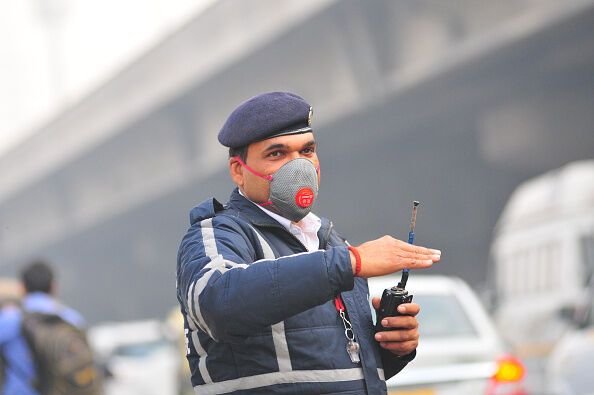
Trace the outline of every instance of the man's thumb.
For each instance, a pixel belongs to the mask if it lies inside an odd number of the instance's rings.
[[[373,297],[372,300],[373,309],[378,310],[380,306],[380,302],[382,300],[378,297]]]

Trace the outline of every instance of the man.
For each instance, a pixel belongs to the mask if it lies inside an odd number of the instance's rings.
[[[188,345],[187,354],[192,373],[192,383],[197,394],[266,394],[271,393],[294,394],[386,394],[385,379],[397,373],[414,357],[418,339],[416,315],[420,306],[411,303],[401,306],[403,316],[390,318],[382,323],[387,330],[376,335],[371,316],[366,278],[388,274],[406,268],[425,268],[440,260],[440,251],[410,245],[387,236],[351,248],[334,230],[332,223],[311,213],[311,207],[318,194],[320,167],[311,125],[312,109],[301,97],[290,93],[274,92],[257,96],[245,102],[232,112],[218,135],[219,141],[230,149],[229,171],[236,188],[226,206],[212,198],[194,208],[190,215],[191,225],[180,246],[177,268],[177,294],[185,320]],[[374,297],[373,306],[378,309],[379,299]]]
[[[54,276],[50,267],[44,262],[38,261],[30,264],[21,272],[21,280],[25,292],[25,296],[20,307],[14,305],[4,308],[0,314],[0,354],[4,367],[4,385],[0,392],[4,395],[35,395],[54,392],[39,390],[41,384],[40,373],[35,363],[31,346],[31,339],[27,337],[24,330],[25,322],[29,322],[32,326],[38,324],[35,317],[58,317],[73,326],[81,329],[84,325],[84,320],[78,312],[59,303],[53,296],[55,289]]]

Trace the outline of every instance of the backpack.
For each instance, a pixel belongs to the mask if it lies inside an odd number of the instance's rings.
[[[2,349],[0,347],[0,393],[2,393],[1,391],[3,390],[4,386],[5,378],[5,374],[6,364]]]
[[[94,364],[92,351],[87,341],[85,332],[66,321],[57,315],[23,311],[22,326],[22,333],[30,348],[37,374],[34,386],[42,395],[98,395],[102,393],[100,378],[98,371]]]

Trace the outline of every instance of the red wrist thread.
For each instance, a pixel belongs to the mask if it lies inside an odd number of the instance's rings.
[[[351,251],[355,257],[356,262],[355,265],[355,271],[354,275],[357,277],[361,270],[361,259],[360,255],[358,251],[355,247],[351,246],[348,246],[349,251]]]

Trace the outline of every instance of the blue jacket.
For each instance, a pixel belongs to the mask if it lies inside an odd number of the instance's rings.
[[[38,395],[37,391],[31,386],[36,374],[32,358],[27,343],[23,337],[21,331],[22,312],[20,308],[14,307],[6,307],[0,311],[0,353],[5,362],[5,380],[4,387],[0,389],[0,394],[7,395]],[[84,319],[75,311],[62,305],[50,296],[44,293],[32,293],[25,297],[22,303],[22,308],[27,311],[58,315],[63,319],[78,327],[84,326]]]
[[[345,241],[334,230],[331,223],[323,218],[319,233],[320,250],[311,253],[285,228],[240,194],[236,189],[227,205],[223,206],[213,198],[192,209],[190,216],[191,226],[182,240],[178,255],[177,272],[177,295],[184,318],[188,344],[187,355],[192,373],[192,383],[197,394],[269,394],[376,394],[387,393],[384,377],[388,378],[400,371],[413,356],[399,358],[380,348],[375,340],[366,279],[353,276],[349,253]],[[361,348],[361,363],[352,363],[346,351],[347,340],[333,300],[341,294],[357,340]]]

